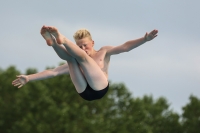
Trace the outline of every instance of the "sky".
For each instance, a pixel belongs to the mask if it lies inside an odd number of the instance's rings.
[[[62,34],[74,42],[73,35],[79,28],[86,28],[90,31],[95,42],[94,48],[97,50],[103,46],[108,45],[115,46],[123,44],[127,41],[136,39],[144,36],[146,32],[156,29],[159,31],[158,35],[155,39],[140,46],[127,53],[123,53],[115,56],[112,55],[109,70],[109,80],[113,83],[124,83],[134,97],[141,97],[145,95],[151,95],[156,99],[160,97],[165,97],[170,105],[170,108],[176,112],[181,113],[183,108],[189,101],[189,96],[193,95],[200,98],[200,33],[200,15],[199,0],[164,0],[160,1],[156,0],[151,1],[141,0],[103,0],[99,1],[89,0],[82,1],[78,0],[61,0],[57,1],[53,0],[31,1],[23,0],[18,1],[10,0],[0,2],[0,30],[1,28],[0,37],[0,68],[5,69],[13,64],[23,74],[29,68],[35,68],[39,71],[43,71],[47,67],[57,67],[59,63],[64,61],[58,57],[52,48],[46,45],[45,41],[40,34],[40,30],[43,25],[48,25],[57,27]]]

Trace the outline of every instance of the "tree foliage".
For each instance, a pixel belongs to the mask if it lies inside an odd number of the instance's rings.
[[[137,133],[183,133],[200,132],[198,127],[200,126],[200,100],[193,96],[190,97],[190,103],[183,107],[183,117],[181,122],[181,116],[169,109],[169,104],[165,98],[161,97],[155,100],[150,96],[145,95],[141,98],[137,98],[133,97],[124,84],[109,83],[111,84],[108,92],[102,99],[88,102],[81,98],[75,90],[74,86],[71,81],[70,77],[64,75],[41,81],[31,82],[19,89],[13,87],[11,83],[20,73],[13,65],[5,70],[0,69],[0,133],[31,133],[33,132],[42,133],[46,132],[51,133],[81,133],[85,132],[100,133],[128,133],[132,132]],[[26,74],[36,73],[37,69],[28,69]]]
[[[192,95],[191,95],[189,99],[191,101],[188,104],[183,107],[183,110],[184,112],[182,116],[183,116],[183,124],[184,130],[185,132],[183,133],[199,133],[200,131],[200,100],[196,97]]]

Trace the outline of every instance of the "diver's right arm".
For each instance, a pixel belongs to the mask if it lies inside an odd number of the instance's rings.
[[[18,88],[20,88],[24,85],[30,81],[33,81],[46,79],[61,75],[65,74],[69,74],[69,71],[68,64],[63,64],[65,65],[62,65],[54,69],[51,69],[45,70],[41,72],[35,74],[25,75],[21,75],[17,76],[17,80],[16,78],[12,83],[14,86],[18,86]]]

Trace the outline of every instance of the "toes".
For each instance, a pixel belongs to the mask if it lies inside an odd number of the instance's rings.
[[[51,31],[53,31],[53,28],[51,27],[47,28]]]
[[[41,30],[46,31],[48,30],[48,27],[44,25]]]

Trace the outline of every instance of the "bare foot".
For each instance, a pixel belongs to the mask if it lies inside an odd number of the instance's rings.
[[[60,33],[56,27],[48,26],[48,31],[55,37],[58,44],[64,44],[65,38],[64,40],[65,37]]]
[[[49,46],[52,46],[54,43],[54,41],[51,34],[48,32],[48,28],[45,26],[42,27],[40,32],[43,37],[46,41]]]

